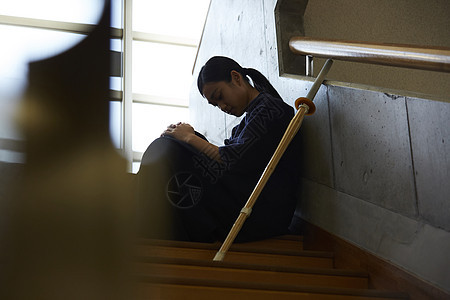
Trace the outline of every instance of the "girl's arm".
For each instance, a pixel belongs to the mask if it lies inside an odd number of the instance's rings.
[[[185,142],[189,144],[212,159],[222,163],[219,151],[219,147],[210,143],[196,135],[194,130],[192,126],[186,123],[180,123],[174,124],[169,125],[162,135],[168,135],[173,137],[181,141]]]

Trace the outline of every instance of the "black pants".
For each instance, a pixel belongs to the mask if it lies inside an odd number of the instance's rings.
[[[141,236],[151,238],[204,242],[213,242],[219,240],[224,240],[239,214],[258,179],[248,180],[240,175],[229,173],[225,173],[217,180],[211,177],[208,168],[202,167],[210,162],[208,158],[189,145],[170,137],[163,137],[155,140],[144,153],[138,175],[138,214]],[[283,191],[283,201],[279,201],[280,195],[279,190],[287,190],[279,184],[271,184],[271,179],[253,208],[253,212],[246,221],[235,241],[240,242],[261,239],[276,235],[285,234],[291,219],[295,205],[295,201]]]
[[[171,137],[164,137],[154,140],[143,155],[140,169],[138,173],[138,212],[140,232],[144,237],[164,239],[211,242],[217,239],[214,233],[216,229],[216,223],[200,203],[204,202],[207,182],[203,177],[200,171],[194,165],[194,157],[200,155],[194,148]]]

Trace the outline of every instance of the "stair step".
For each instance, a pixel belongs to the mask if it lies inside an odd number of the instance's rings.
[[[277,250],[281,249],[286,250],[303,250],[303,236],[287,235],[285,236],[281,236],[265,240],[250,242],[235,244],[232,245],[231,248],[246,249],[246,248],[250,249],[255,248],[267,250]]]
[[[271,299],[283,300],[294,299],[315,299],[319,300],[360,299],[380,300],[391,299],[408,299],[407,295],[403,293],[363,289],[330,288],[326,287],[316,287],[297,285],[287,285],[263,283],[254,283],[231,281],[227,281],[196,279],[176,277],[154,276],[143,276],[138,279],[137,288],[137,299],[194,299],[198,300],[207,299],[213,299],[217,300],[224,299],[256,299],[260,300]]]
[[[325,269],[312,269],[288,267],[266,266],[247,264],[241,264],[225,262],[219,262],[174,258],[170,259],[166,259],[155,257],[148,257],[135,264],[135,272],[140,275],[156,275],[170,277],[205,279],[213,278],[217,280],[248,282],[264,284],[298,284],[310,286],[323,286],[347,288],[357,288],[361,289],[368,288],[368,275],[364,272],[349,270]]]
[[[316,251],[268,249],[264,249],[245,247],[243,248],[236,244],[227,254],[224,260],[228,262],[241,263],[248,263],[275,266],[284,266],[314,268],[333,268],[333,252]],[[196,243],[175,241],[155,240],[146,240],[145,242],[141,241],[136,248],[136,255],[139,257],[147,257],[178,258],[202,260],[212,260],[220,246],[219,244]]]
[[[241,243],[236,243],[232,244],[231,249],[236,249],[244,251],[247,249],[258,249],[261,251],[281,250],[279,249],[288,250],[303,250],[303,236],[295,235],[283,235],[285,236],[280,236],[269,239],[257,241]],[[171,245],[178,242],[174,241],[160,240],[148,239],[140,239],[136,242],[139,244],[155,244],[155,243]],[[211,247],[219,249],[222,243],[218,243],[205,244],[208,245],[215,245]],[[200,244],[198,243],[189,243],[192,244]]]

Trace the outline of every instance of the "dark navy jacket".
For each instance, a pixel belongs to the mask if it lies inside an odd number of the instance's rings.
[[[260,93],[250,104],[244,117],[240,124],[233,128],[231,137],[225,140],[224,146],[219,147],[220,155],[226,166],[223,178],[219,182],[225,187],[235,203],[242,208],[256,185],[294,115],[293,108],[280,99],[274,97],[266,93]],[[250,216],[246,221],[239,238],[243,240],[260,238],[285,233],[291,220],[296,201],[296,193],[299,181],[298,175],[299,167],[296,163],[295,155],[298,154],[298,140],[294,139],[269,180],[258,199]]]
[[[281,139],[294,114],[292,107],[267,93],[260,93],[250,104],[243,119],[232,131],[231,137],[224,141],[224,145],[219,147],[222,163],[212,160],[189,145],[169,137],[159,138],[152,143],[144,154],[139,173],[139,201],[146,229],[153,226],[150,221],[166,214],[173,229],[173,235],[161,236],[164,238],[208,242],[224,239],[252,192]],[[298,141],[294,139],[266,185],[256,203],[250,216],[235,241],[239,242],[262,239],[287,233],[295,208],[297,187],[299,182],[297,161]],[[176,176],[177,183],[187,177],[193,184],[186,184],[190,197],[182,197],[182,201],[195,199],[195,205],[181,208],[172,202],[170,206],[167,198],[172,196],[166,190]]]

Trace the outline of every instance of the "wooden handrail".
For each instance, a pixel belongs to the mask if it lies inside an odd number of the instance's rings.
[[[339,60],[392,66],[444,72],[450,72],[450,48],[397,44],[365,43],[359,42],[335,40],[314,39],[307,37],[294,37],[290,39],[289,45],[292,52],[296,54]]]

